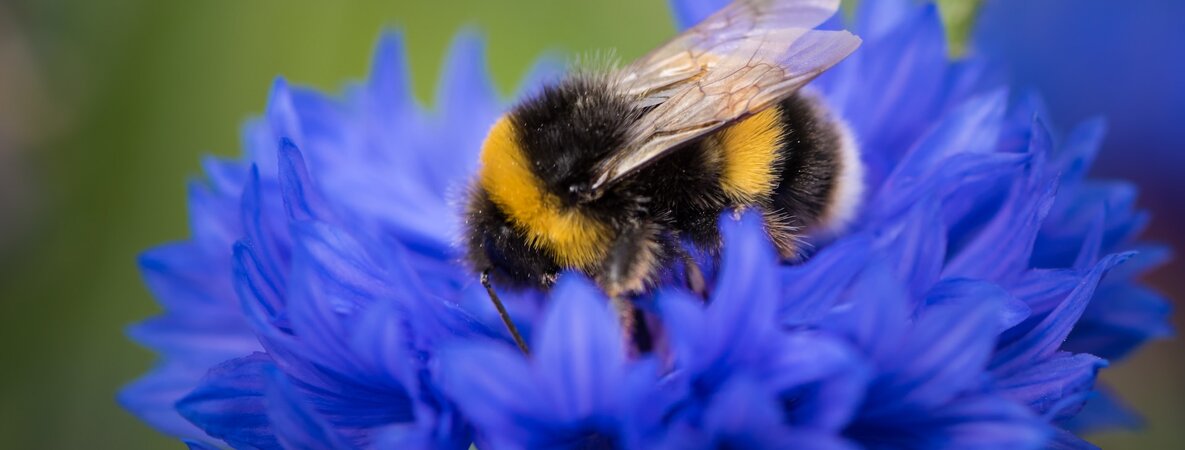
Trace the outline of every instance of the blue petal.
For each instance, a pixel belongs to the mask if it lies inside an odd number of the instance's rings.
[[[724,245],[723,256],[716,286],[716,294],[710,300],[708,310],[718,321],[735,326],[738,332],[752,325],[758,330],[771,328],[773,322],[769,320],[773,315],[777,306],[776,298],[778,291],[777,277],[774,272],[778,264],[778,255],[764,230],[761,214],[749,210],[738,220],[725,218],[720,222]],[[757,319],[762,321],[750,324],[742,322]]]
[[[673,439],[665,444],[671,448],[772,448],[835,449],[850,449],[854,447],[833,434],[806,429],[790,427],[785,421],[782,409],[775,397],[758,382],[741,377],[730,381],[716,393],[703,418],[703,433],[689,433],[671,432]]]
[[[292,298],[288,301],[294,334],[300,339],[293,350],[310,363],[297,363],[284,369],[294,380],[306,383],[319,412],[351,439],[365,439],[376,427],[412,420],[411,392],[415,391],[416,382],[410,372],[417,368],[418,361],[404,350],[410,346],[408,332],[401,327],[411,317],[401,305],[421,301],[409,276],[383,270],[364,245],[342,230],[317,222],[305,222],[292,228],[298,246],[294,252]],[[391,340],[377,343],[376,347],[357,347],[360,331],[382,332]],[[374,323],[372,313],[392,322],[388,326]],[[391,350],[392,354],[374,355],[375,350]],[[394,310],[404,314],[385,314]]]
[[[205,251],[191,242],[162,245],[139,255],[138,264],[142,278],[149,289],[167,311],[180,315],[179,319],[190,319],[204,322],[202,315],[211,314],[230,319],[237,313],[233,289],[220,271],[229,260],[204,256]],[[186,317],[192,313],[195,317]]]
[[[465,30],[455,38],[449,51],[448,59],[442,71],[443,76],[438,88],[436,96],[438,108],[450,117],[459,117],[463,111],[469,111],[476,107],[489,106],[486,102],[496,98],[496,92],[487,71],[484,47],[484,41],[478,33],[472,30]]]
[[[224,441],[233,447],[260,448],[265,449],[280,448],[267,415],[267,404],[265,397],[268,380],[267,372],[274,367],[267,354],[257,353],[249,356],[229,361],[212,369],[199,387],[177,403],[177,409],[186,418],[213,437]]]
[[[406,315],[392,302],[379,302],[366,310],[352,328],[348,350],[356,356],[357,372],[370,375],[371,382],[393,388],[405,389],[418,383],[417,377],[418,361],[413,355],[407,329],[403,325]]]
[[[301,121],[293,101],[291,92],[287,82],[281,77],[277,77],[273,83],[267,104],[265,115],[260,122],[253,124],[248,124],[245,134],[248,141],[245,147],[249,153],[248,158],[251,162],[259,166],[262,172],[270,175],[276,173],[277,150],[281,139],[287,138],[293,141],[298,145],[304,145],[305,138],[300,126]]]
[[[993,62],[978,55],[965,55],[960,59],[950,61],[946,76],[946,85],[945,100],[940,109],[944,111],[952,109],[962,102],[979,94],[1000,88],[1003,84],[992,78]],[[1000,136],[1001,148],[1005,148],[1004,143],[1008,126],[1005,124]],[[1030,114],[1013,123],[1024,125],[1035,115]],[[1017,142],[1027,142],[1026,138]]]
[[[1095,263],[1099,258],[1102,251],[1105,222],[1106,221],[1105,214],[1100,210],[1096,218],[1091,224],[1084,236],[1082,244],[1074,261],[1070,266],[1080,270],[1085,270]]]
[[[706,411],[703,420],[705,429],[716,434],[716,439],[736,444],[737,440],[751,444],[762,442],[772,442],[786,432],[784,413],[775,400],[775,396],[760,384],[742,377],[736,377],[718,390]]]
[[[658,297],[657,304],[676,359],[691,373],[698,373],[707,369],[720,355],[708,354],[706,350],[712,337],[706,336],[705,330],[710,330],[708,317],[704,312],[701,298],[677,290],[664,290]]]
[[[201,163],[209,189],[221,196],[237,197],[246,181],[249,174],[249,167],[241,161],[211,156],[202,157]],[[190,216],[191,220],[197,218]]]
[[[282,368],[301,395],[314,407],[316,414],[344,438],[352,442],[367,443],[374,439],[374,435],[389,425],[409,422],[415,419],[412,405],[407,394],[401,386],[385,383],[383,379],[363,378],[366,374],[348,373],[306,365],[287,364]],[[421,411],[427,421],[432,411]]]
[[[702,21],[712,14],[728,4],[728,0],[670,0],[669,2],[676,20],[677,29],[684,30]]]
[[[236,211],[236,196],[214,190],[205,183],[195,181],[188,184],[188,202],[189,224],[194,245],[225,251],[225,245],[229,242],[234,242],[242,233]],[[203,253],[199,251],[190,254],[196,257]]]
[[[886,181],[882,189],[896,189],[930,175],[938,167],[939,163],[956,154],[969,154],[986,153],[994,150],[1000,131],[1001,120],[1004,115],[1007,99],[1007,91],[1000,90],[971,99],[955,110],[945,115],[935,128],[921,138],[920,143],[906,154]]]
[[[236,291],[240,299],[240,307],[262,346],[267,350],[273,360],[281,362],[302,360],[301,358],[292,354],[292,349],[299,349],[300,345],[293,345],[296,341],[292,334],[292,330],[287,311],[285,294],[277,290],[281,287],[262,273],[261,264],[255,250],[242,241],[234,245],[233,252],[235,260],[233,270]]]
[[[218,450],[218,447],[199,441],[185,439],[183,442],[189,450]]]
[[[297,87],[290,89],[289,93],[303,138],[279,135],[273,145],[277,145],[285,139],[291,140],[295,146],[305,149],[307,158],[319,165],[342,164],[339,159],[350,152],[358,152],[366,149],[340,148],[343,143],[350,142],[353,134],[351,128],[344,124],[354,119],[358,106],[351,104],[344,104],[341,100],[330,97],[314,89]]]
[[[1014,297],[1006,290],[997,284],[983,280],[969,279],[946,279],[932,286],[926,296],[925,302],[927,307],[975,302],[987,302],[999,304],[999,313],[996,317],[997,332],[1001,332],[1017,325],[1029,317],[1031,313],[1030,307],[1022,301]]]
[[[341,449],[354,448],[309,406],[292,384],[281,372],[272,367],[265,372],[269,382],[265,395],[268,414],[274,434],[283,448],[290,450]]]
[[[263,196],[263,188],[258,167],[253,167],[249,181],[242,194],[241,203],[241,218],[245,235],[240,241],[257,257],[258,268],[262,277],[267,280],[275,287],[275,291],[282,297],[281,287],[287,282],[281,268],[286,266],[290,260],[287,251],[286,233],[282,233],[283,227],[272,223],[275,217]],[[278,301],[273,307],[279,305]]]
[[[1030,308],[1033,316],[1042,316],[1058,306],[1077,285],[1082,276],[1082,272],[1069,269],[1033,269],[1025,272],[1015,279],[1005,283],[1005,287],[1011,294],[1025,303]],[[1006,335],[1002,343],[1006,343],[1012,340],[1013,336]],[[1028,331],[1018,327],[1008,331]]]
[[[483,42],[475,32],[467,31],[457,35],[450,49],[436,97],[436,104],[442,116],[441,126],[446,127],[434,136],[420,158],[423,185],[431,192],[442,193],[454,188],[453,184],[464,180],[475,170],[479,151],[486,132],[503,109],[487,71]],[[440,203],[430,204],[432,211],[443,212]],[[446,158],[440,155],[440,149],[447,149],[451,156]]]
[[[820,326],[847,338],[874,360],[891,359],[901,342],[912,306],[904,286],[892,276],[886,262],[879,260],[874,260],[864,268],[863,273],[853,281],[844,296],[845,302],[843,306],[835,308],[830,315],[821,322]]]
[[[868,417],[891,416],[901,414],[903,410],[934,408],[949,401],[957,394],[975,386],[994,351],[1000,304],[992,298],[984,298],[979,301],[947,302],[924,309],[905,338],[889,358],[881,358],[882,370],[869,395],[868,404],[861,415]]]
[[[868,40],[879,39],[889,32],[896,29],[908,19],[917,9],[914,2],[907,0],[880,0],[878,1],[860,2],[856,15],[857,32]]]
[[[268,278],[263,272],[262,264],[254,249],[242,241],[236,243],[233,249],[235,260],[233,272],[235,283],[236,291],[257,333],[265,330],[276,329],[285,333],[290,332],[290,326],[283,312],[285,300],[276,282]]]
[[[415,105],[411,90],[410,74],[407,65],[402,33],[388,30],[383,32],[374,51],[367,86],[372,107],[376,109],[380,116],[390,116],[394,121],[413,112]]]
[[[1074,203],[1074,198],[1069,199],[1058,201],[1043,225],[1034,250],[1032,264],[1037,267],[1072,267],[1085,270],[1095,263],[1104,249],[1108,228],[1115,228],[1117,216],[1109,213],[1106,205],[1094,203],[1070,206],[1065,203]]]
[[[209,365],[166,362],[122,389],[117,396],[119,404],[138,418],[157,429],[174,436],[205,440],[211,439],[205,432],[180,415],[175,406],[177,402],[196,387],[207,370]]]
[[[333,214],[312,181],[300,151],[291,140],[283,139],[281,143],[279,169],[279,179],[285,208],[291,220],[299,221],[316,219],[325,220],[333,218]]]
[[[462,449],[472,448],[474,441],[471,426],[458,415],[453,414],[441,417],[441,421],[427,420],[432,418],[418,417],[416,422],[412,423],[394,425],[386,428],[376,438],[373,444],[373,448],[384,449]]]
[[[943,27],[936,8],[932,4],[917,10],[881,39],[868,41],[856,54],[859,58],[850,63],[843,63],[835,69],[839,77],[849,70],[857,72],[849,82],[860,91],[847,96],[846,103],[837,105],[844,116],[859,133],[864,146],[871,150],[863,155],[868,163],[869,179],[873,186],[884,179],[901,152],[908,149],[929,126],[936,115],[946,76],[947,56]]]
[[[277,144],[286,138],[296,142],[298,146],[303,140],[303,133],[300,126],[300,120],[297,109],[293,103],[292,94],[286,81],[281,77],[277,77],[274,81],[269,97],[267,110],[265,115],[274,135],[273,142]]]
[[[473,423],[477,429],[479,436],[491,442],[524,442],[538,419],[528,420],[551,411],[540,388],[542,380],[536,377],[528,366],[528,362],[518,350],[508,346],[492,346],[487,343],[475,343],[468,345],[443,349],[440,353],[440,369],[435,372],[443,389]]]
[[[937,200],[930,196],[920,201],[907,211],[901,219],[882,224],[881,229],[876,231],[876,247],[885,254],[894,255],[897,278],[904,281],[910,290],[909,294],[911,298],[919,298],[924,294],[924,290],[935,283],[941,274],[946,257],[946,227],[941,216],[941,211]]]
[[[770,448],[793,449],[836,450],[856,450],[861,448],[861,447],[839,436],[829,433],[824,433],[805,430],[794,430],[773,443],[775,446]]]
[[[783,302],[779,315],[785,325],[793,326],[815,324],[834,307],[854,278],[862,272],[870,256],[871,241],[863,236],[849,236],[832,245],[826,247],[803,264],[790,266],[782,270],[781,282]]]
[[[1123,182],[1088,180],[1075,190],[1065,203],[1059,203],[1057,226],[1063,227],[1067,230],[1083,230],[1096,218],[1098,205],[1104,205],[1106,209],[1107,223],[1103,241],[1106,249],[1124,248],[1119,246],[1125,245],[1148,225],[1149,217],[1147,212],[1137,209],[1135,204],[1138,192],[1134,185]]]
[[[129,328],[128,335],[135,341],[147,347],[196,366],[210,365],[259,350],[259,344],[242,317],[228,312],[204,311],[199,308],[190,311],[182,310],[176,311],[144,321]]]
[[[787,406],[786,411],[789,423],[801,428],[831,431],[838,431],[848,424],[863,402],[871,372],[869,364],[857,355],[851,347],[826,335],[811,333],[795,333],[787,336],[767,338],[767,344],[762,347],[763,367],[753,372],[761,376],[760,381],[777,393]],[[742,367],[733,367],[734,371],[740,372]]]
[[[1136,278],[1142,274],[1168,263],[1172,258],[1172,252],[1169,247],[1163,245],[1149,244],[1138,244],[1131,247],[1131,251],[1135,253],[1132,258],[1125,263],[1112,269],[1108,274],[1108,279],[1121,280],[1131,280]]]
[[[1052,413],[1058,418],[1065,418],[1076,414],[1081,403],[1087,399],[1083,397],[1072,405],[1062,404],[1063,400],[1073,398],[1092,389],[1097,371],[1107,365],[1106,361],[1092,355],[1084,354],[1073,355],[1063,354],[1027,368],[995,382],[1002,395],[1027,405],[1038,414]],[[1076,406],[1067,410],[1071,406]]]
[[[1094,162],[1102,145],[1107,129],[1105,120],[1097,118],[1080,123],[1067,135],[1055,160],[1052,168],[1061,172],[1062,183],[1068,185],[1080,182],[1087,174]]]
[[[1030,415],[1028,411],[1009,401],[993,397],[975,397],[961,399],[934,417],[935,433],[931,442],[944,442],[947,448],[970,449],[1036,449],[1045,445],[1050,433],[1050,427],[1043,421]]]
[[[1008,117],[1001,140],[1000,151],[1011,152],[1024,151],[1029,145],[1033,138],[1034,128],[1030,126],[1034,119],[1051,117],[1048,113],[1044,99],[1037,90],[1020,86],[1019,92],[1014,97],[1009,109]],[[1048,175],[1057,175],[1059,168],[1051,168]],[[1004,83],[1001,81],[993,80],[993,82]]]
[[[1098,263],[1079,283],[1060,305],[1048,314],[1044,320],[1022,337],[1000,348],[996,353],[990,367],[991,371],[1000,376],[1005,376],[1019,371],[1026,367],[1040,362],[1058,350],[1084,311],[1099,281],[1108,269],[1126,260],[1131,254],[1110,255]]]
[[[535,340],[536,360],[540,376],[552,381],[538,388],[549,394],[555,403],[560,420],[585,417],[596,411],[604,411],[617,395],[626,358],[621,330],[617,320],[610,311],[606,300],[595,287],[582,278],[573,274],[563,277],[555,288],[551,309],[543,319],[540,332]]]
[[[870,202],[866,226],[871,226],[883,220],[892,220],[917,204],[937,195],[942,199],[943,219],[951,228],[946,239],[948,248],[957,249],[968,239],[964,236],[968,224],[960,223],[976,220],[987,221],[999,207],[998,197],[1003,190],[1000,185],[1004,178],[1014,176],[1016,171],[1031,161],[1029,154],[988,153],[984,154],[958,154],[944,160],[935,171],[915,183],[908,183],[899,190],[891,189],[882,189],[874,201]]]
[[[1142,344],[1150,340],[1166,338],[1174,334],[1169,321],[1172,310],[1170,302],[1162,295],[1145,287],[1128,283],[1101,287],[1095,294],[1083,315],[1064,345],[1065,350],[1076,352],[1087,352],[1114,361],[1125,357]]]
[[[780,306],[780,295],[777,277],[778,260],[774,249],[763,229],[761,216],[753,211],[742,216],[740,220],[723,219],[724,253],[716,286],[706,309],[698,308],[700,303],[679,292],[666,292],[659,298],[665,323],[673,338],[674,350],[693,373],[708,380],[708,384],[719,383],[735,359],[758,358],[757,349],[764,348],[770,338],[777,335],[777,312]]]
[[[891,422],[858,423],[846,432],[847,436],[871,448],[941,448],[964,449],[1038,449],[1044,446],[1052,432],[1052,427],[1020,405],[1000,397],[981,395],[960,398],[941,409],[924,414],[910,414],[893,417]]]
[[[361,312],[377,301],[409,300],[408,290],[409,281],[390,276],[381,270],[364,245],[344,230],[319,222],[306,222],[293,226],[295,245],[292,272],[291,296],[288,307],[294,332],[301,338],[304,350],[329,367],[347,368],[356,365],[350,360],[349,337]]]
[[[970,242],[957,249],[951,249],[954,253],[944,270],[943,277],[966,277],[1005,280],[1009,275],[1020,273],[1029,267],[1032,252],[1040,227],[1055,199],[1056,185],[1053,180],[1041,180],[1038,176],[1039,169],[1034,167],[1029,182],[1015,184],[1000,211]],[[1040,162],[1035,162],[1033,166],[1039,166]]]
[[[409,424],[402,424],[386,428],[381,434],[377,436],[374,448],[387,449],[416,449],[447,448],[446,446],[438,445],[434,442],[430,433],[421,426],[421,422],[417,421]],[[460,445],[455,448],[462,448]]]

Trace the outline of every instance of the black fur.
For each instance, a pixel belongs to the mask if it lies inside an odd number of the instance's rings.
[[[540,250],[529,246],[524,233],[513,226],[503,212],[489,198],[488,194],[480,189],[475,189],[470,199],[467,214],[467,223],[470,231],[467,237],[468,254],[471,262],[477,270],[491,269],[491,275],[499,285],[518,287],[546,287],[561,270],[551,257]]]
[[[781,103],[781,113],[785,136],[780,172],[781,180],[773,195],[771,206],[783,213],[790,226],[805,229],[815,224],[827,210],[838,180],[840,165],[841,138],[836,126],[821,116],[814,101],[800,94],[791,97]]]
[[[603,78],[592,76],[574,76],[557,85],[546,87],[540,94],[520,104],[510,115],[511,122],[515,127],[519,145],[534,164],[533,170],[551,192],[557,195],[568,206],[574,206],[576,202],[574,191],[587,188],[593,167],[611,153],[624,145],[625,133],[636,117],[628,99],[612,92]]]

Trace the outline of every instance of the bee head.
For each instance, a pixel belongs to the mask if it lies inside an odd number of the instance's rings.
[[[542,187],[554,195],[566,206],[585,204],[597,199],[592,187],[595,169],[625,145],[628,133],[638,117],[631,99],[618,92],[604,75],[576,73],[556,84],[546,86],[535,95],[519,103],[507,116],[513,125],[515,142]]]
[[[501,118],[492,128],[482,148],[481,165],[469,205],[469,239],[470,257],[479,270],[488,267],[515,284],[544,284],[563,268],[583,269],[595,266],[601,262],[613,233],[610,226],[567,198],[571,194],[567,188],[560,189],[548,182],[540,169],[539,159],[523,149],[524,127],[511,116]]]
[[[537,246],[530,245],[526,234],[517,229],[500,207],[490,200],[488,193],[479,187],[471,196],[467,214],[467,237],[468,259],[471,265],[479,271],[488,269],[498,284],[517,287],[544,288],[550,286],[561,268],[550,254]]]
[[[471,232],[470,240],[471,256],[507,272],[520,281],[528,279],[546,279],[560,269],[589,269],[600,266],[616,233],[609,220],[616,208],[606,208],[612,203],[600,200],[590,186],[592,169],[609,154],[622,146],[628,125],[635,117],[628,101],[611,90],[603,77],[575,76],[543,89],[538,95],[523,101],[493,125],[483,145],[475,192],[470,206]]]

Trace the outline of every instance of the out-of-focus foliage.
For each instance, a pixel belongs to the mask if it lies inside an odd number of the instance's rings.
[[[966,38],[972,27],[976,12],[978,11],[981,0],[939,0],[940,13],[947,27],[947,33],[951,44],[951,51],[957,54],[962,52],[966,45]]]

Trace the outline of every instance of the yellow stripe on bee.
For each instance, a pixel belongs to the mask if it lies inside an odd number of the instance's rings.
[[[779,183],[779,179],[776,167],[784,141],[784,136],[780,108],[772,107],[749,117],[715,134],[708,139],[708,145],[716,146],[723,163],[720,181],[723,191],[731,200],[740,204],[753,204],[770,196]]]
[[[547,191],[542,182],[531,170],[531,163],[518,143],[515,129],[509,118],[504,116],[492,128],[483,145],[478,180],[480,185],[518,228],[526,234],[530,245],[550,252],[560,265],[568,267],[590,268],[603,258],[608,246],[609,230],[603,223],[582,213],[574,208],[564,208],[559,198]]]

